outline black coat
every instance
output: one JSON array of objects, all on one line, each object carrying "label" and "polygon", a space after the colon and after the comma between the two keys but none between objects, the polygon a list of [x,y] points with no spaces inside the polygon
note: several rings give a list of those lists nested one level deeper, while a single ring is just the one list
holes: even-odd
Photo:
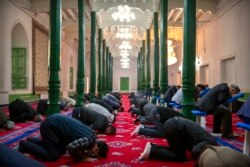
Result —
[{"label": "black coat", "polygon": [[185,151],[188,150],[193,153],[193,158],[196,159],[202,151],[205,146],[208,145],[217,145],[217,143],[214,137],[200,126],[191,120],[179,117],[174,117],[165,122],[164,127],[164,132],[167,140],[169,144],[169,151],[175,152],[174,153],[178,156],[180,156],[180,159],[185,159]]},{"label": "black coat", "polygon": [[11,120],[15,122],[22,122],[29,121],[33,121],[34,117],[39,113],[28,104],[22,100],[18,99],[15,99],[17,100],[11,102],[9,105],[9,115]]},{"label": "black coat", "polygon": [[108,126],[109,125],[107,117],[92,110],[86,107],[82,107],[80,108],[75,108],[72,113],[72,117],[80,121],[86,125],[87,125],[94,130],[100,130],[98,131],[104,132],[105,130]]},{"label": "black coat", "polygon": [[112,107],[107,103],[105,101],[98,99],[97,99],[92,102],[100,105],[107,109],[111,114],[113,111]]},{"label": "black coat", "polygon": [[179,117],[185,117],[183,114],[173,109],[168,107],[158,106],[157,107],[157,111],[159,115],[160,123],[161,121],[164,125],[164,122],[171,118],[176,117],[176,116]]},{"label": "black coat", "polygon": [[200,109],[202,111],[210,113],[213,113],[214,109],[220,105],[221,104],[225,103],[231,96],[230,94],[228,85],[226,83],[222,83],[215,86],[207,93],[197,102],[194,104],[196,108]]}]

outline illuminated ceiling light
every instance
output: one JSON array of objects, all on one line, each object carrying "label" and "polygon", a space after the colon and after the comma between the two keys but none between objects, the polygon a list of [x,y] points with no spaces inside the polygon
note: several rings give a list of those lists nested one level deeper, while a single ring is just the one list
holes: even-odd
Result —
[{"label": "illuminated ceiling light", "polygon": [[124,66],[128,66],[130,64],[127,62],[122,62],[121,65]]},{"label": "illuminated ceiling light", "polygon": [[118,33],[116,33],[116,37],[119,38],[124,39],[122,38],[128,39],[133,38],[133,36],[131,32],[130,34],[130,29],[126,27],[127,28],[120,28]]},{"label": "illuminated ceiling light", "polygon": [[127,53],[120,53],[120,56],[126,56],[126,57],[130,55]]},{"label": "illuminated ceiling light", "polygon": [[123,68],[129,68],[129,66],[120,66]]},{"label": "illuminated ceiling light", "polygon": [[123,58],[121,59],[127,59],[128,57],[128,55],[119,55]]},{"label": "illuminated ceiling light", "polygon": [[122,62],[129,62],[131,60],[127,58],[123,58],[119,60]]},{"label": "illuminated ceiling light", "polygon": [[120,50],[120,53],[123,54],[125,53],[126,55],[128,52],[128,50]]},{"label": "illuminated ceiling light", "polygon": [[176,63],[177,61],[177,60],[174,49],[172,43],[172,41],[170,40],[167,41],[168,45],[168,65],[172,65]]},{"label": "illuminated ceiling light", "polygon": [[176,63],[177,62],[177,58],[174,56],[168,56],[168,65],[172,65]]},{"label": "illuminated ceiling light", "polygon": [[126,5],[119,5],[118,8],[118,12],[114,12],[112,15],[112,17],[116,22],[119,19],[120,22],[125,22],[123,21],[129,22],[130,22],[130,21],[135,19],[135,17],[134,13],[130,11],[130,7]]},{"label": "illuminated ceiling light", "polygon": [[129,41],[123,41],[122,44],[117,48],[125,50],[130,49],[132,49],[132,46],[131,46]]}]

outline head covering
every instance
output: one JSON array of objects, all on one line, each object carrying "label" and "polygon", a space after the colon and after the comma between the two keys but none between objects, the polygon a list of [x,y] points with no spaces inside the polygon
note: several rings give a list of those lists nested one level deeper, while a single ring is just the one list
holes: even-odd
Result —
[{"label": "head covering", "polygon": [[98,152],[101,157],[106,157],[109,149],[108,146],[104,141],[98,140],[97,142],[97,146],[99,150],[99,152]]},{"label": "head covering", "polygon": [[6,128],[10,130],[13,129],[14,129],[15,125],[16,124],[12,121],[8,120],[6,124]]},{"label": "head covering", "polygon": [[240,88],[235,84],[231,84],[230,87],[234,88],[237,92],[237,93],[240,92]]}]

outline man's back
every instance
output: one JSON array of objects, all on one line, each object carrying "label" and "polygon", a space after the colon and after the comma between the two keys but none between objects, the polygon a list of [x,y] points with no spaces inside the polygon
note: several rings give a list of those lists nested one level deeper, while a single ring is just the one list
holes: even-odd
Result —
[{"label": "man's back", "polygon": [[227,99],[231,97],[229,91],[228,85],[226,83],[222,83],[215,86],[207,93],[197,102],[195,104],[196,107],[203,111],[208,112],[212,112],[213,110],[214,109],[225,102],[226,102]]},{"label": "man's back", "polygon": [[69,117],[59,114],[54,114],[46,118],[41,124],[41,125],[40,129],[44,129],[41,131],[41,135],[42,137],[48,135],[45,133],[49,132],[50,134],[54,134],[58,139],[60,144],[66,145],[77,139],[84,137],[92,137],[96,135],[94,131],[87,126],[85,125],[81,122],[71,117]]}]

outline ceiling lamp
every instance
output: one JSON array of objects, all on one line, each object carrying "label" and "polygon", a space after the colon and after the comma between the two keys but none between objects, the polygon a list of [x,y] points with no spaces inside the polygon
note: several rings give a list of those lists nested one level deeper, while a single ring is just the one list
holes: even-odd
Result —
[{"label": "ceiling lamp", "polygon": [[132,46],[131,46],[129,41],[123,41],[122,44],[117,48],[125,50],[130,49],[132,49]]},{"label": "ceiling lamp", "polygon": [[120,61],[123,62],[129,62],[131,60],[127,58],[121,58]]},{"label": "ceiling lamp", "polygon": [[174,56],[170,55],[169,57],[168,55],[168,65],[172,65],[176,63],[177,62],[177,58]]},{"label": "ceiling lamp", "polygon": [[172,43],[172,41],[170,40],[167,41],[168,45],[168,65],[172,65],[176,63],[177,61],[177,60],[174,49]]},{"label": "ceiling lamp", "polygon": [[129,63],[127,62],[122,62],[121,65],[124,66],[129,66]]},{"label": "ceiling lamp", "polygon": [[127,65],[125,65],[120,67],[124,68],[129,68],[129,66]]},{"label": "ceiling lamp", "polygon": [[120,28],[118,33],[116,33],[116,37],[119,38],[124,39],[122,38],[128,39],[133,38],[133,36],[131,32],[130,34],[130,29],[126,27],[127,28]]},{"label": "ceiling lamp", "polygon": [[134,13],[130,11],[131,8],[129,6],[125,5],[119,5],[118,8],[118,12],[114,12],[112,15],[112,17],[116,22],[119,18],[120,23],[121,22],[127,21],[125,22],[130,22],[130,21],[135,19],[135,17]]},{"label": "ceiling lamp", "polygon": [[121,59],[127,59],[128,57],[128,55],[119,55],[123,58]]},{"label": "ceiling lamp", "polygon": [[120,53],[122,54],[126,53],[124,54],[128,54],[128,50],[120,50]]}]

